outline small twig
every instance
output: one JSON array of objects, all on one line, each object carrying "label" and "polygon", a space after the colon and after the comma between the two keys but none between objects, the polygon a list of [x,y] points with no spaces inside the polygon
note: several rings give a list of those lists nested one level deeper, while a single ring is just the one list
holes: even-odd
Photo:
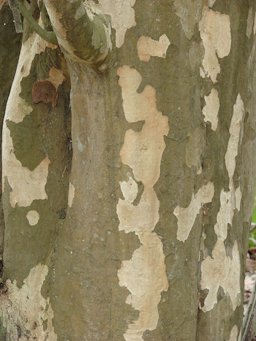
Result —
[{"label": "small twig", "polygon": [[18,4],[19,10],[20,12],[23,16],[29,23],[35,32],[42,38],[50,43],[57,45],[58,43],[55,33],[52,31],[47,31],[42,28],[36,21],[33,17],[31,13],[26,7],[23,3],[22,1],[18,0]]},{"label": "small twig", "polygon": [[23,32],[22,23],[21,19],[20,12],[17,2],[17,0],[8,0],[8,3],[13,15],[14,21],[15,29],[17,33],[21,33]]}]

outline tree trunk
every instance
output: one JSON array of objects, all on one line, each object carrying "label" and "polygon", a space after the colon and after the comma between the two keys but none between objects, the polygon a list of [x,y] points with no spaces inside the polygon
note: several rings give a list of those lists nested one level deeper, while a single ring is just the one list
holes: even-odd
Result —
[{"label": "tree trunk", "polygon": [[58,41],[58,46],[39,37],[24,18],[23,42],[15,76],[6,108],[3,132],[3,191],[5,226],[4,251],[4,270],[1,307],[6,340],[169,341],[234,341],[240,338],[243,310],[243,294],[244,263],[254,194],[256,118],[255,80],[256,26],[254,1],[244,0],[146,1],[100,0],[96,2],[43,0],[39,8],[35,0],[27,7],[36,22],[49,31],[52,25]]},{"label": "tree trunk", "polygon": [[[0,77],[1,81],[0,96],[0,125],[2,129],[5,108],[6,104],[15,71],[16,66],[20,48],[20,35],[17,35],[12,21],[12,15],[8,6],[4,6],[0,12],[0,21],[3,25],[0,31],[0,44],[1,48],[0,57]],[[2,259],[3,249],[4,227],[3,213],[1,204],[0,213],[0,223],[1,227],[0,232],[0,247],[1,261]],[[2,190],[1,192],[1,198],[2,196]],[[2,142],[2,135],[1,140]]]}]

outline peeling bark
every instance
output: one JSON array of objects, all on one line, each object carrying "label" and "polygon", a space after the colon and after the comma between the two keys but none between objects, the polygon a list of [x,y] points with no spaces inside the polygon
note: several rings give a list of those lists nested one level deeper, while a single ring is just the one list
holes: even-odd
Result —
[{"label": "peeling bark", "polygon": [[108,19],[92,1],[85,2],[81,0],[71,1],[60,0],[62,1],[43,0],[48,12],[51,22],[59,43],[66,56],[72,59],[83,61],[91,65],[100,66],[105,60],[111,48],[110,33],[110,24]]},{"label": "peeling bark", "polygon": [[6,291],[2,290],[0,332],[10,341],[21,339],[89,341],[170,341],[239,340],[242,318],[243,272],[248,230],[254,193],[256,125],[255,68],[255,5],[253,1],[168,1],[126,0],[72,1],[32,0],[28,7],[35,21],[47,30],[54,30],[60,46],[49,43],[36,34],[25,20],[22,46],[16,72],[6,108],[3,132],[3,169],[5,229],[4,254],[4,278]]}]

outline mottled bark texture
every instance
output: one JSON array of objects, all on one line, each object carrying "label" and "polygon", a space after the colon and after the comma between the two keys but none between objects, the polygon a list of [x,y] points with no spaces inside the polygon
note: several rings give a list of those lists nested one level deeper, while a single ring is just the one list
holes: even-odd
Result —
[{"label": "mottled bark texture", "polygon": [[44,0],[27,4],[35,20],[44,28],[57,34],[58,46],[47,42],[37,35],[25,21],[22,47],[14,80],[6,108],[3,132],[3,169],[5,230],[4,251],[4,288],[1,298],[2,323],[6,340],[93,341],[237,341],[241,338],[244,261],[254,193],[256,118],[255,86],[256,8],[254,1],[188,0],[133,0],[63,1]]},{"label": "mottled bark texture", "polygon": [[[16,67],[20,49],[21,41],[21,35],[17,35],[13,23],[13,19],[12,14],[8,6],[3,6],[0,12],[0,21],[1,25],[0,36],[0,81],[0,125],[2,130],[4,114],[7,100],[11,86]],[[3,212],[1,203],[0,214],[0,256],[2,261],[4,229]],[[2,136],[1,139],[2,142]]]}]

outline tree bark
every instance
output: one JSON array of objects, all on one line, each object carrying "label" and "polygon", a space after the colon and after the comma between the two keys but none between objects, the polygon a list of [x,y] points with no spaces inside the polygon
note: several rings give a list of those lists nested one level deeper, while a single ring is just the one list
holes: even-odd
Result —
[{"label": "tree bark", "polygon": [[30,4],[33,17],[45,28],[54,30],[60,47],[46,42],[26,25],[19,61],[6,109],[3,133],[3,167],[5,230],[4,253],[4,280],[7,291],[1,295],[2,318],[7,340],[33,340],[168,341],[239,340],[242,325],[244,263],[254,194],[256,118],[255,113],[255,3],[249,0],[229,1],[146,1],[100,0],[95,2],[44,0],[40,16],[36,1]]}]

